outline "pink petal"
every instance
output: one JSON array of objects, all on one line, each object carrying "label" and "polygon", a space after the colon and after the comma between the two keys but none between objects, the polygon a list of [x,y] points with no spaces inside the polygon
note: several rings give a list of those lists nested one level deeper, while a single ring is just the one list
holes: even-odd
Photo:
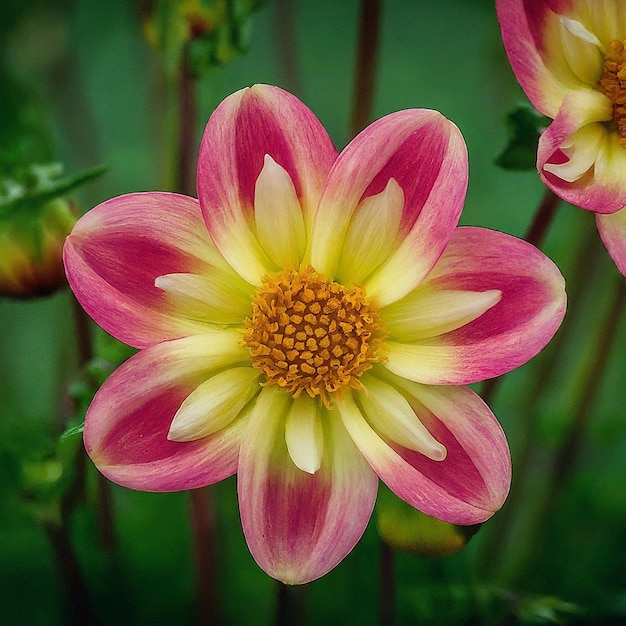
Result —
[{"label": "pink petal", "polygon": [[219,481],[235,473],[240,440],[244,429],[240,418],[231,423],[228,427],[210,436],[191,442],[175,442],[167,438],[173,417],[185,398],[213,371],[244,363],[249,356],[239,344],[239,333],[221,330],[155,345],[140,352],[120,366],[102,385],[87,412],[84,433],[85,448],[99,470],[114,482],[135,489],[151,491],[172,491],[199,487]]},{"label": "pink petal", "polygon": [[472,383],[503,374],[521,365],[537,354],[550,340],[558,328],[564,316],[566,305],[564,281],[557,267],[535,247],[520,239],[498,232],[482,228],[462,227],[457,229],[445,253],[421,287],[428,288],[476,291],[499,290],[502,294],[500,300],[476,319],[461,327],[438,337],[402,344],[391,335],[386,343],[388,352],[385,366],[391,371],[405,378],[427,384],[459,385]]},{"label": "pink petal", "polygon": [[412,506],[433,517],[456,524],[474,524],[488,519],[503,503],[508,493],[511,476],[511,463],[505,436],[499,424],[485,403],[473,392],[465,387],[426,387],[394,378],[395,384],[399,386],[416,413],[416,417],[426,426],[435,439],[445,446],[448,455],[441,461],[434,461],[423,455],[384,438],[371,427],[354,399],[348,395],[336,402],[347,430],[371,466],[393,492]]},{"label": "pink petal", "polygon": [[255,185],[267,154],[290,175],[305,218],[305,223],[309,224],[327,174],[336,157],[336,151],[324,128],[310,110],[295,97],[279,88],[266,85],[255,85],[232,94],[221,103],[208,121],[201,144],[198,166],[197,183],[199,197],[206,223],[216,246],[232,266],[248,281],[258,285],[261,277],[271,265],[253,232],[253,218]]},{"label": "pink petal", "polygon": [[555,120],[541,136],[538,147],[537,166],[542,179],[559,197],[579,207],[599,213],[613,213],[626,205],[626,176],[624,172],[626,165],[626,155],[617,141],[616,133],[604,130],[604,139],[598,145],[596,158],[591,162],[589,171],[573,182],[569,182],[558,177],[558,167],[552,172],[546,170],[550,163],[560,164],[568,160],[568,149],[576,150],[578,144],[573,140],[571,148],[563,148],[564,144],[569,145],[571,136],[587,124],[611,119],[611,102],[599,92],[591,90],[572,92],[567,95]]},{"label": "pink petal", "polygon": [[80,303],[90,316],[108,332],[125,343],[140,348],[155,342],[184,335],[201,328],[198,324],[184,319],[168,306],[164,292],[155,286],[155,279],[163,274],[223,272],[229,269],[215,249],[206,230],[198,203],[195,199],[175,194],[154,192],[124,195],[98,205],[80,219],[67,239],[64,248],[64,262],[69,283]]},{"label": "pink petal", "polygon": [[377,492],[377,478],[347,435],[335,412],[328,412],[324,420],[324,454],[321,467],[314,475],[297,468],[291,459],[284,438],[285,420],[291,400],[290,396],[276,387],[265,387],[254,409],[242,443],[238,473],[239,504],[244,533],[252,555],[262,569],[275,578],[290,584],[304,583],[320,577],[338,564],[351,550],[364,532],[372,512]]},{"label": "pink petal", "polygon": [[335,277],[342,250],[342,245],[351,220],[364,199],[384,192],[392,177],[404,193],[404,203],[396,249],[367,282],[366,289],[370,298],[380,306],[405,295],[428,273],[446,246],[461,213],[467,184],[467,156],[464,141],[458,129],[438,112],[426,110],[405,110],[387,116],[375,122],[359,134],[341,153],[331,171],[315,218],[311,246],[311,263],[321,273]]},{"label": "pink petal", "polygon": [[563,98],[573,85],[582,86],[568,67],[560,49],[560,28],[556,12],[564,12],[572,4],[571,0],[496,0],[496,8],[504,45],[515,76],[531,102],[540,112],[552,118],[556,116]]},{"label": "pink petal", "polygon": [[611,257],[622,275],[626,276],[626,208],[610,215],[596,215],[596,221],[599,233]]}]

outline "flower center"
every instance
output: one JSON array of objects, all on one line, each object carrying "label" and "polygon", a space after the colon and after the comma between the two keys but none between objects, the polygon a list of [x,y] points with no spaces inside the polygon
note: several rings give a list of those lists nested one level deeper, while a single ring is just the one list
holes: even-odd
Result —
[{"label": "flower center", "polygon": [[603,93],[610,99],[613,104],[613,119],[616,125],[618,134],[618,140],[621,146],[626,148],[626,54],[624,45],[624,41],[614,40],[609,43],[608,50],[605,60],[603,73],[598,84],[599,89]]},{"label": "flower center", "polygon": [[243,343],[251,352],[253,365],[264,372],[270,384],[277,384],[297,397],[305,390],[311,397],[320,396],[325,405],[329,408],[329,395],[347,386],[360,389],[359,377],[381,358],[376,354],[383,337],[376,311],[372,310],[362,288],[355,286],[347,288],[335,282],[325,280],[309,266],[298,271],[288,270],[263,277],[263,285],[254,298],[252,317],[245,320],[246,330]]}]

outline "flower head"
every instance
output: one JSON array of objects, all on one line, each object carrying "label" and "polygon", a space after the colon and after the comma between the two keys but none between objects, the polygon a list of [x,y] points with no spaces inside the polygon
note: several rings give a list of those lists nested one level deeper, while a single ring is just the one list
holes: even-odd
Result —
[{"label": "flower head", "polygon": [[290,584],[311,581],[333,568],[356,544],[371,517],[379,477],[401,498],[427,514],[458,524],[474,524],[489,518],[503,503],[510,484],[510,459],[504,433],[485,403],[465,385],[507,372],[533,357],[549,340],[564,317],[564,283],[556,267],[537,249],[506,234],[478,228],[456,228],[467,185],[467,151],[457,127],[433,110],[408,110],[388,115],[368,127],[338,155],[320,122],[298,99],[276,87],[258,85],[227,97],[210,118],[200,147],[197,181],[199,200],[170,193],[132,194],[111,199],[82,216],[67,241],[64,254],[69,283],[87,312],[108,332],[140,350],[109,377],[95,397],[86,416],[84,440],[92,460],[107,477],[131,488],[162,491],[200,487],[236,474],[243,530],[254,558],[267,573]]},{"label": "flower head", "polygon": [[0,295],[18,298],[32,298],[50,294],[65,286],[66,282],[62,259],[62,250],[65,239],[76,221],[78,212],[73,202],[64,198],[57,198],[44,202],[36,208],[0,216]]},{"label": "flower head", "polygon": [[596,222],[608,250],[621,272],[626,275],[626,165],[626,5],[620,0],[497,0],[496,4],[504,45],[516,77],[533,105],[543,114],[554,120],[540,137],[537,158],[537,167],[542,179],[558,196],[575,205],[596,213]]}]

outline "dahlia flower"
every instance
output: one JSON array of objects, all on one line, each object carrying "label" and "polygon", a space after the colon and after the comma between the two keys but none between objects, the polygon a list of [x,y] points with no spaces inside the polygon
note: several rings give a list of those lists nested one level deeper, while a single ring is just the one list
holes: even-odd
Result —
[{"label": "dahlia flower", "polygon": [[622,273],[626,274],[626,134],[626,4],[620,0],[497,0],[496,6],[505,48],[517,80],[536,110],[554,120],[540,137],[537,158],[537,168],[542,179],[559,197],[579,207],[595,212],[598,229],[609,253]]},{"label": "dahlia flower", "polygon": [[109,479],[133,489],[163,491],[199,488],[237,473],[239,506],[244,534],[253,557],[268,574],[287,583],[303,583],[324,575],[348,554],[365,530],[375,502],[379,477],[403,500],[433,517],[463,525],[485,521],[502,505],[510,485],[510,458],[504,433],[486,404],[465,385],[508,372],[542,350],[561,322],[566,304],[562,277],[553,263],[528,243],[501,233],[474,227],[456,228],[467,186],[467,154],[460,131],[439,112],[407,109],[384,117],[359,134],[339,155],[318,119],[298,99],[276,87],[256,85],[226,97],[208,121],[200,149],[197,174],[198,199],[170,193],[137,193],[110,199],[81,217],[66,242],[64,256],[69,283],[84,308],[108,333],[141,350],[118,368],[100,388],[86,415],[83,441],[94,463]]}]

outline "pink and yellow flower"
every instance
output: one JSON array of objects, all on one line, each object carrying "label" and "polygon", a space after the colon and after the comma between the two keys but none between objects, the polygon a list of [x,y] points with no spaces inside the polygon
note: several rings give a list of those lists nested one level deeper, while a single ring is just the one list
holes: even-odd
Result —
[{"label": "pink and yellow flower", "polygon": [[596,213],[596,221],[602,239],[619,270],[626,276],[626,148],[626,4],[619,0],[498,0],[496,4],[504,45],[517,80],[536,109],[554,120],[540,137],[537,158],[537,167],[543,181],[559,196],[568,202]]},{"label": "pink and yellow flower", "polygon": [[324,575],[348,554],[365,530],[375,502],[379,477],[401,498],[427,514],[460,525],[485,521],[502,505],[510,485],[510,456],[503,431],[485,403],[465,385],[507,372],[539,353],[557,329],[566,309],[563,280],[555,265],[534,247],[511,236],[481,228],[456,227],[465,196],[468,171],[466,149],[460,131],[437,111],[407,110],[388,115],[366,128],[339,155],[318,119],[297,98],[273,86],[253,86],[225,99],[208,121],[201,145],[197,175],[198,199],[170,193],[139,193],[113,198],[82,216],[67,240],[64,255],[69,284],[88,313],[109,333],[140,350],[105,381],[87,412],[84,434],[86,449],[101,472],[116,482],[134,489],[164,491],[198,488],[237,473],[241,521],[252,556],[268,574],[288,583],[302,583]]}]

